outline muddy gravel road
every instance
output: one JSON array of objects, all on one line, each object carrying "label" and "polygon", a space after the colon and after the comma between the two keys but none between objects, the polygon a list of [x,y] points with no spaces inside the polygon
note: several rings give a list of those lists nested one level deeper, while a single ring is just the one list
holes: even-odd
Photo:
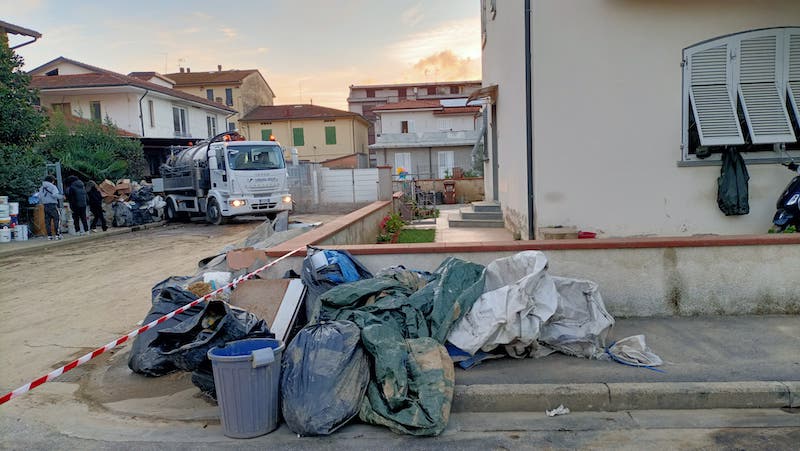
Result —
[{"label": "muddy gravel road", "polygon": [[0,259],[0,315],[3,319],[0,329],[0,387],[4,393],[134,329],[150,308],[150,290],[153,285],[171,275],[188,275],[196,273],[199,259],[218,253],[224,246],[244,239],[260,222],[219,226],[196,224],[172,225],[144,231],[119,235],[55,248],[40,254],[34,253]]}]

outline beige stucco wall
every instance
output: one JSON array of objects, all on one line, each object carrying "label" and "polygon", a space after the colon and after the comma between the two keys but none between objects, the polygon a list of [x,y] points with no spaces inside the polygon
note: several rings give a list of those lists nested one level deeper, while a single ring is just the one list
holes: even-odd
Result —
[{"label": "beige stucco wall", "polygon": [[[487,17],[486,26],[487,34],[482,61],[482,74],[483,86],[499,85],[496,104],[490,107],[496,110],[497,123],[492,123],[490,118],[486,154],[490,159],[492,155],[492,134],[496,132],[497,138],[498,163],[497,198],[501,203],[507,227],[513,231],[520,232],[523,239],[527,239],[527,190],[525,116],[524,27],[524,4],[522,0],[508,0],[498,3],[495,19]],[[490,160],[484,169],[486,199],[493,200],[493,180]]]},{"label": "beige stucco wall", "polygon": [[[273,105],[274,98],[266,83],[259,75],[254,73],[245,77],[241,84],[217,84],[205,86],[198,86],[176,87],[174,88],[202,98],[206,98],[206,89],[213,89],[214,99],[221,98],[221,103],[225,104],[225,92],[226,88],[231,88],[233,97],[233,108],[238,112],[227,119],[230,122],[238,123],[239,119],[248,113],[257,106],[269,106]],[[227,125],[222,121],[218,127],[221,132],[227,129]]]},{"label": "beige stucco wall", "polygon": [[[261,140],[261,130],[270,129],[277,140],[287,151],[294,147],[298,149],[299,159],[315,162],[321,162],[326,160],[356,153],[368,153],[367,140],[367,124],[359,120],[348,118],[338,118],[325,121],[318,119],[296,120],[286,120],[266,122],[254,121],[240,123],[248,139]],[[325,143],[325,126],[336,126],[336,144],[330,145]],[[297,145],[293,140],[292,128],[304,128],[304,146]]]},{"label": "beige stucco wall", "polygon": [[[748,165],[750,176],[750,215],[726,218],[716,206],[716,182],[720,167],[677,167],[676,162],[681,159],[681,50],[698,42],[727,34],[759,28],[800,24],[800,0],[697,0],[689,2],[681,0],[642,1],[638,0],[533,0],[533,106],[536,218],[537,226],[565,225],[615,236],[646,234],[672,235],[762,233],[769,229],[776,199],[791,175],[779,165]],[[521,197],[504,193],[503,182],[522,188],[526,180],[520,170],[501,166],[501,196],[505,208],[525,210]],[[510,118],[503,105],[509,90],[501,82],[499,106],[504,120],[523,116],[514,108]],[[525,129],[521,128],[512,142],[501,136],[501,147],[519,148]],[[522,43],[523,37],[508,29],[503,38]],[[506,61],[523,62],[522,56],[506,53]],[[498,6],[498,20],[510,6],[504,2]],[[516,151],[520,163],[524,157],[523,147]],[[519,12],[516,27],[522,27],[522,16]],[[523,73],[520,67],[508,73]]]}]

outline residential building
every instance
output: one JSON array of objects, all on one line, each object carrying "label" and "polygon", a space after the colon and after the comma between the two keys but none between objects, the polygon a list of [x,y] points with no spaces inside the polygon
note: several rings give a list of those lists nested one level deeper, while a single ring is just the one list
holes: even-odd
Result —
[{"label": "residential building", "polygon": [[166,77],[175,81],[174,88],[179,90],[223,104],[238,112],[229,118],[226,126],[228,130],[236,129],[238,121],[257,107],[273,105],[275,94],[261,73],[257,69],[237,70],[224,70],[219,64],[216,71],[208,71],[192,72],[190,68],[182,68],[176,73],[165,74]]},{"label": "residential building", "polygon": [[358,85],[351,85],[348,99],[348,107],[349,111],[362,115],[370,122],[369,135],[369,144],[375,144],[375,122],[377,118],[374,109],[388,103],[394,103],[409,100],[435,100],[461,98],[467,97],[481,87],[481,80],[476,81],[460,81],[421,83]]},{"label": "residential building", "polygon": [[156,74],[149,77],[125,75],[66,58],[59,57],[30,71],[32,76],[31,87],[38,90],[41,106],[48,109],[100,122],[109,119],[120,129],[136,135],[142,140],[151,175],[157,174],[160,165],[168,154],[167,149],[172,145],[183,145],[212,136],[224,130],[220,127],[236,110],[213,101],[170,88],[168,78]]},{"label": "residential building", "polygon": [[[797,158],[800,116],[800,3],[795,0],[767,0],[760,2],[714,0],[641,2],[602,0],[513,0],[505,2],[482,1],[483,88],[472,97],[489,99],[485,184],[487,198],[501,202],[507,227],[526,238],[533,238],[540,226],[573,226],[605,236],[766,233],[771,224],[776,200],[792,175],[777,163],[787,159],[785,151]],[[749,215],[725,216],[717,206],[717,179],[720,174],[720,152],[724,147],[734,147],[744,156],[749,174]]]},{"label": "residential building", "polygon": [[376,116],[376,143],[369,146],[371,152],[374,153],[377,165],[392,165],[392,171],[396,176],[400,167],[412,177],[419,179],[445,178],[453,176],[455,167],[465,172],[473,169],[472,151],[481,134],[481,129],[478,116],[481,109],[479,105],[467,105],[465,98],[444,100],[409,100],[381,105],[373,110]]},{"label": "residential building", "polygon": [[269,139],[272,135],[287,149],[296,148],[300,159],[315,162],[319,162],[355,154],[359,162],[357,167],[368,167],[368,150],[367,131],[369,124],[360,114],[315,105],[301,104],[287,105],[259,106],[240,119],[240,132],[250,139]]},{"label": "residential building", "polygon": [[[9,46],[12,50],[32,43],[39,39],[42,36],[39,32],[0,20],[0,43],[4,43]],[[33,38],[20,42],[10,43],[8,37],[9,34],[25,38]]]}]

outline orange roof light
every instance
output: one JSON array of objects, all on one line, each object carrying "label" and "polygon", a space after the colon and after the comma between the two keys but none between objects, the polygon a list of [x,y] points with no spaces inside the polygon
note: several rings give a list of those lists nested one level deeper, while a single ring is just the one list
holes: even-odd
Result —
[{"label": "orange roof light", "polygon": [[232,141],[231,140],[231,139],[230,135],[227,134],[223,136],[223,140],[226,142]]},{"label": "orange roof light", "polygon": [[269,138],[270,141],[276,141],[276,137],[274,135],[270,135]]}]

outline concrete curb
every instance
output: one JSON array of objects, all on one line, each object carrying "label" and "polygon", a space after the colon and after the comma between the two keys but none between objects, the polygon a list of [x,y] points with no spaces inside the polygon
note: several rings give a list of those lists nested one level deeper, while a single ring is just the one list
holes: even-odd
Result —
[{"label": "concrete curb", "polygon": [[79,243],[84,243],[108,237],[144,230],[151,229],[167,225],[166,221],[155,222],[131,227],[109,229],[108,231],[60,240],[61,241],[42,241],[38,243],[19,248],[5,249],[0,248],[0,258],[25,255]]},{"label": "concrete curb", "polygon": [[645,383],[541,384],[456,385],[452,408],[452,412],[511,412],[542,411],[554,408],[561,404],[575,411],[606,411],[676,409],[770,408],[791,407],[800,407],[800,381],[743,381],[739,382],[679,382]]}]

